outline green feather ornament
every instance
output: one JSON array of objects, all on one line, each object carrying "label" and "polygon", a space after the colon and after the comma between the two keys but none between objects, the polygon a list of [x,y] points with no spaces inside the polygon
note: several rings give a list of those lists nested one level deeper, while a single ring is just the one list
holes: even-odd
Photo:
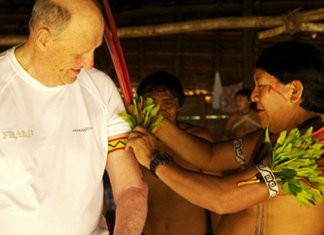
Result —
[{"label": "green feather ornament", "polygon": [[160,108],[159,105],[155,105],[153,99],[148,97],[144,101],[142,96],[139,96],[136,92],[133,99],[133,103],[126,107],[126,111],[123,112],[118,115],[123,118],[129,125],[132,129],[136,127],[137,126],[141,126],[145,128],[150,131],[156,126],[163,120],[163,116],[158,112]]}]

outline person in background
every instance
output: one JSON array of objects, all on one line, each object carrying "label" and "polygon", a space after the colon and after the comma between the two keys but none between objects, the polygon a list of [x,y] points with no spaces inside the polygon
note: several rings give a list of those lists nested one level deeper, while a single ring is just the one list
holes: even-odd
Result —
[{"label": "person in background", "polygon": [[102,214],[103,202],[103,174],[106,169],[110,178],[116,203],[116,215],[115,234],[141,234],[147,211],[147,184],[143,181],[141,170],[131,151],[124,150],[130,129],[127,123],[117,115],[124,110],[124,105],[113,81],[104,73],[94,68],[94,50],[102,44],[104,25],[104,18],[96,2],[91,0],[36,0],[29,25],[30,33],[27,41],[0,54],[0,98],[1,102],[0,115],[1,129],[0,150],[0,227],[2,235],[25,234],[30,235],[100,235],[109,234]]},{"label": "person in background", "polygon": [[[187,134],[165,118],[150,134],[145,128],[136,127],[130,135],[127,145],[127,149],[132,149],[141,165],[148,169],[163,182],[184,198],[196,205],[218,213],[222,215],[216,233],[223,235],[249,235],[253,234],[290,235],[324,235],[324,202],[319,202],[308,207],[300,205],[293,195],[283,193],[281,183],[277,181],[269,166],[271,162],[271,155],[268,144],[264,140],[264,130],[251,133],[242,138],[228,141],[211,143]],[[252,101],[256,103],[256,109],[263,129],[267,128],[271,134],[271,141],[276,141],[281,131],[289,131],[297,127],[303,134],[309,127],[313,127],[313,132],[322,138],[324,124],[321,119],[320,114],[324,114],[324,62],[322,53],[312,45],[293,41],[278,43],[264,50],[258,58],[253,78],[255,86],[251,96]],[[198,168],[208,171],[221,171],[235,169],[241,165],[246,165],[250,166],[240,172],[221,178],[187,170],[181,167],[173,161],[171,157],[158,151],[156,137],[175,152],[174,158],[178,157],[189,162]],[[239,182],[244,182],[257,176],[258,172],[265,181],[240,186]]]},{"label": "person in background", "polygon": [[257,131],[260,127],[259,118],[256,111],[254,110],[252,102],[250,98],[252,91],[246,88],[238,91],[235,95],[235,103],[238,111],[230,115],[225,127],[224,132],[224,138],[238,138],[243,136],[251,132]]},{"label": "person in background", "polygon": [[[192,204],[174,192],[157,178],[151,175],[149,171],[143,168],[144,177],[148,183],[149,188],[148,205],[148,216],[144,227],[143,234],[148,235],[175,235],[184,234],[189,235],[206,234],[210,234],[210,227],[208,219],[208,211],[204,209]],[[160,112],[163,116],[188,134],[198,136],[209,141],[213,141],[211,136],[208,131],[200,127],[176,120],[180,110],[184,102],[184,93],[182,85],[178,79],[170,73],[162,71],[158,71],[149,75],[142,80],[137,89],[137,93],[145,98],[149,97],[153,99],[155,103],[160,106]],[[175,154],[172,150],[166,147],[163,142],[159,142],[159,150],[166,152],[172,156]],[[184,161],[177,162],[185,168],[198,171],[198,169]]]}]

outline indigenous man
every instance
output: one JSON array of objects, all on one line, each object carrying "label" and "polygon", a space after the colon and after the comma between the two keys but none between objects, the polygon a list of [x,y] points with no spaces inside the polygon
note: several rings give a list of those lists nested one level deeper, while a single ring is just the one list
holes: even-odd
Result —
[{"label": "indigenous man", "polygon": [[252,102],[250,99],[251,93],[250,89],[245,88],[238,91],[235,95],[235,103],[237,108],[237,112],[232,113],[229,118],[226,124],[224,132],[224,136],[228,138],[238,138],[257,130],[260,128],[259,119],[257,112],[252,108]]},{"label": "indigenous man", "polygon": [[[2,235],[26,234],[31,235],[99,235],[108,234],[107,228],[102,225],[103,190],[102,177],[106,168],[112,183],[117,210],[115,234],[140,234],[144,225],[147,208],[147,185],[143,182],[140,168],[132,154],[124,149],[130,127],[117,114],[124,110],[123,103],[113,82],[107,75],[93,68],[94,62],[94,50],[102,44],[104,25],[103,17],[96,3],[90,0],[37,0],[34,6],[30,23],[30,34],[27,41],[23,44],[12,48],[0,55],[0,98],[1,102],[0,113],[1,130],[0,147],[0,229]],[[109,156],[107,156],[109,142]]]},{"label": "indigenous man", "polygon": [[[283,194],[277,183],[260,183],[238,186],[238,182],[252,178],[259,172],[273,177],[269,167],[265,166],[271,162],[267,146],[262,141],[264,137],[264,131],[253,133],[241,139],[235,140],[235,152],[231,141],[213,144],[193,137],[180,130],[168,120],[163,120],[154,131],[154,134],[176,152],[182,158],[189,161],[197,167],[206,170],[224,170],[235,169],[241,164],[256,165],[233,175],[222,178],[191,172],[180,167],[172,161],[170,157],[157,151],[156,138],[144,129],[139,127],[130,135],[128,147],[133,149],[139,162],[180,195],[195,204],[223,215],[217,230],[218,234],[225,235],[259,234],[280,235],[324,235],[324,225],[322,221],[324,217],[324,204],[320,203],[307,208],[300,205],[291,194]],[[256,64],[256,70],[254,74],[255,87],[252,94],[252,101],[255,101],[262,128],[268,127],[274,141],[280,132],[284,130],[290,130],[297,127],[303,132],[312,125],[315,131],[323,126],[319,113],[324,114],[324,69],[323,58],[320,52],[311,45],[291,41],[279,43],[263,51]]]},{"label": "indigenous man", "polygon": [[[149,188],[148,205],[148,214],[143,233],[147,235],[175,235],[184,234],[189,235],[208,234],[210,231],[208,217],[208,211],[189,202],[177,194],[164,184],[157,178],[151,175],[149,171],[145,168],[143,172],[144,176],[148,183]],[[184,131],[193,135],[198,136],[207,140],[212,141],[212,137],[205,129],[183,122],[177,121],[177,117],[180,109],[184,102],[184,93],[182,85],[176,77],[169,73],[162,71],[157,71],[147,76],[138,86],[137,93],[145,98],[149,97],[153,99],[155,103],[160,106],[160,112],[164,117]],[[175,154],[171,149],[167,148],[161,141],[159,144],[159,150],[167,152],[172,156]],[[179,164],[185,168],[195,170],[193,166],[181,160]]]}]

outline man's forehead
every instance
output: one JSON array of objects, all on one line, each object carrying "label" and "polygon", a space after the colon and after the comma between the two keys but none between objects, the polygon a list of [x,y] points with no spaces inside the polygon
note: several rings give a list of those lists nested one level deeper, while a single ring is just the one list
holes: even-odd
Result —
[{"label": "man's forehead", "polygon": [[154,94],[167,94],[171,93],[169,89],[163,86],[164,87],[160,86],[159,87],[155,87],[154,89],[147,93]]},{"label": "man's forehead", "polygon": [[276,84],[281,83],[276,77],[270,74],[264,70],[260,69],[259,69],[255,72],[254,77],[254,81],[257,82],[264,82]]},{"label": "man's forehead", "polygon": [[152,98],[160,100],[171,100],[178,99],[169,91],[171,90],[165,89],[161,90],[154,90],[147,93],[144,95],[147,97],[151,96]]}]

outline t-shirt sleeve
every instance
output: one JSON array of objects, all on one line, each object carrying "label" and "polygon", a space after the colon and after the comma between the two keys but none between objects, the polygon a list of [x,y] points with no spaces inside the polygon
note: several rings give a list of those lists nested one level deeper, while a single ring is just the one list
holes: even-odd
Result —
[{"label": "t-shirt sleeve", "polygon": [[112,82],[111,81],[110,88],[110,96],[107,107],[107,137],[108,137],[125,133],[129,132],[131,129],[126,121],[123,120],[119,115],[119,114],[125,110],[125,107],[122,99],[114,83]]},{"label": "t-shirt sleeve", "polygon": [[98,93],[98,98],[102,101],[104,106],[104,110],[106,130],[106,135],[109,139],[110,136],[118,135],[129,132],[131,129],[126,121],[125,121],[118,115],[125,110],[125,107],[123,101],[115,83],[107,74],[102,71],[98,70],[94,68],[89,72],[90,74],[91,80],[96,88],[95,88]]}]

